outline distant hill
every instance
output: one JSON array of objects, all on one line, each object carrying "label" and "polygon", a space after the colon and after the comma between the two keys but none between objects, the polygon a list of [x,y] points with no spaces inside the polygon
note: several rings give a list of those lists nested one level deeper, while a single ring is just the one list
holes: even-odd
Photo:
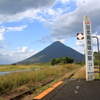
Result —
[{"label": "distant hill", "polygon": [[53,43],[41,51],[34,55],[22,61],[18,62],[19,64],[26,63],[40,63],[51,62],[49,61],[53,58],[68,57],[72,57],[74,60],[75,61],[83,61],[84,59],[84,55],[69,47],[58,41],[57,41]]}]

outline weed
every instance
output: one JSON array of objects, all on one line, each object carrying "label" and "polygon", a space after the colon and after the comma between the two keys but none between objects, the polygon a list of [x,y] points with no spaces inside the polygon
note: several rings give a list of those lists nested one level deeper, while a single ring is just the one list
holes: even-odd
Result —
[{"label": "weed", "polygon": [[[28,86],[31,86],[34,87],[34,83],[36,83],[36,82],[42,82],[42,80],[46,79],[46,78],[49,78],[49,77],[55,78],[55,79],[58,78],[58,76],[60,77],[61,75],[63,75],[68,72],[68,68],[71,69],[70,71],[72,71],[72,70],[81,66],[75,65],[75,64],[68,64],[68,65],[66,64],[66,65],[57,66],[56,68],[51,68],[51,66],[46,66],[46,65],[48,65],[48,64],[44,64],[45,66],[42,68],[42,67],[41,68],[42,68],[42,70],[34,71],[34,70],[31,70],[31,71],[26,71],[26,72],[16,72],[16,73],[11,73],[12,74],[4,75],[4,76],[0,76],[0,94],[2,94],[5,93],[11,90],[24,85],[28,85]],[[16,69],[25,69],[26,68],[26,69],[33,68],[35,67],[36,68],[36,67],[39,68],[40,66],[43,66],[43,65],[40,65],[40,64],[38,65],[38,64],[31,64],[26,66],[26,65],[16,65],[16,66],[12,65],[10,66],[10,65],[4,66],[4,69],[2,68],[2,66],[0,67],[0,69],[3,69],[4,70],[5,69],[8,70],[8,69],[13,69],[16,70]],[[10,67],[7,69],[7,67]],[[30,88],[31,88],[31,87]]]},{"label": "weed", "polygon": [[85,79],[86,77],[86,71],[85,66],[83,67],[75,73],[75,75],[71,78],[80,78]]}]

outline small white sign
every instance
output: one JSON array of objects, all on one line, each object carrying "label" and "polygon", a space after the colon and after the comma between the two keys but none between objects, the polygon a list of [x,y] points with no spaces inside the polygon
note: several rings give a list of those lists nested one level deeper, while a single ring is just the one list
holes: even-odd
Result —
[{"label": "small white sign", "polygon": [[83,33],[77,33],[77,39],[80,40],[84,39],[84,37]]},{"label": "small white sign", "polygon": [[93,81],[94,79],[94,68],[93,55],[93,51],[92,47],[93,49],[92,44],[92,34],[91,27],[91,23],[90,19],[86,16],[85,15],[83,22],[84,31],[84,35],[85,49],[85,53],[86,67],[86,80],[89,81]]}]

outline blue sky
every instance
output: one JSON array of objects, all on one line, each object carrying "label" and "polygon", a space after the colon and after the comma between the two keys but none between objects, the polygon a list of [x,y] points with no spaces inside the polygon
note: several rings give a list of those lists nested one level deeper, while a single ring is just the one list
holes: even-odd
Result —
[{"label": "blue sky", "polygon": [[[0,0],[0,64],[10,64],[27,58],[33,55],[42,50],[46,47],[52,43],[56,41],[60,41],[66,45],[78,51],[79,52],[84,53],[84,41],[82,40],[77,40],[76,38],[76,34],[80,32],[83,32],[83,19],[84,15],[86,15],[91,19],[92,25],[92,35],[94,36],[98,36],[99,39],[100,37],[100,1],[98,0],[48,0]],[[94,38],[93,41],[93,45],[94,43],[93,50],[96,51],[97,49],[96,45],[96,41]]]}]

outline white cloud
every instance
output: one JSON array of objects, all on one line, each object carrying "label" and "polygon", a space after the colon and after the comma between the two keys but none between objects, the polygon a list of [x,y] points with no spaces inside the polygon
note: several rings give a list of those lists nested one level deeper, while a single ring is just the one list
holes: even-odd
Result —
[{"label": "white cloud", "polygon": [[61,13],[64,11],[62,8],[57,8],[57,10],[60,14]]},{"label": "white cloud", "polygon": [[42,8],[46,7],[46,8],[50,7],[54,4],[55,0],[36,0],[38,1],[34,0],[15,0],[17,1],[9,0],[10,1],[6,0],[0,0],[0,13],[6,15],[13,15],[17,13],[26,11],[28,9],[34,8],[35,9]]},{"label": "white cloud", "polygon": [[54,15],[55,11],[56,10],[50,9],[48,11],[49,16],[50,15]]},{"label": "white cloud", "polygon": [[72,12],[67,13],[62,15],[52,24],[51,35],[57,39],[65,39],[69,37],[75,37],[77,33],[82,32],[83,32],[83,19],[84,15],[88,15],[86,16],[90,17],[92,24],[92,29],[93,33],[96,31],[100,32],[100,20],[99,22],[100,18],[99,16],[100,16],[99,10],[100,8],[100,1],[91,0],[93,1],[91,1],[89,0],[84,3],[83,4],[84,0],[80,1],[82,0],[75,0],[77,4],[77,9]]},{"label": "white cloud", "polygon": [[15,51],[11,51],[1,50],[0,53],[0,60],[1,58],[0,63],[1,64],[8,64],[15,63],[22,60],[27,58],[37,53],[37,51],[33,50],[28,50],[28,47],[21,47],[23,48],[18,48],[18,50],[16,49]]},{"label": "white cloud", "polygon": [[1,27],[0,32],[0,44],[4,39],[3,35],[5,31],[5,28],[3,27]]},{"label": "white cloud", "polygon": [[77,46],[83,46],[84,44],[84,40],[77,40],[76,43]]},{"label": "white cloud", "polygon": [[57,0],[60,1],[63,3],[65,3],[69,1],[73,1],[71,0]]},{"label": "white cloud", "polygon": [[91,36],[94,36],[94,38],[92,38],[94,48],[96,46],[97,49],[98,44],[97,44],[98,42],[100,47],[100,34],[99,36],[97,32],[96,32]]},{"label": "white cloud", "polygon": [[[12,31],[23,31],[23,29],[27,27],[27,25],[23,25],[19,27],[3,27],[3,25],[0,29],[0,42],[1,44],[4,39],[4,36],[3,36],[5,32]],[[2,47],[2,46],[1,45],[1,47]]]},{"label": "white cloud", "polygon": [[[8,1],[4,0],[3,1],[2,3],[0,0],[0,23],[7,22],[14,22],[23,20],[27,19],[33,21],[30,19],[38,19],[40,21],[44,21],[44,19],[39,13],[43,10],[41,9],[46,10],[53,6],[56,0],[47,0],[49,1],[45,0],[36,0],[38,1],[32,0],[24,0],[24,3],[23,0],[17,0],[13,2],[13,0]],[[52,11],[49,11],[49,13],[52,13]]]},{"label": "white cloud", "polygon": [[[33,1],[29,1],[28,3],[24,5],[25,1],[24,4],[22,1],[22,5],[20,2],[23,0],[18,1],[20,0],[16,1],[17,4],[20,4],[18,9],[14,8],[14,7],[13,5],[12,7],[8,9],[5,7],[6,8],[1,7],[1,11],[3,9],[6,14],[5,15],[2,11],[0,14],[0,23],[7,22],[11,22],[22,21],[26,20],[34,22],[32,21],[35,19],[36,19],[42,22],[46,21],[48,20],[49,22],[57,20],[60,16],[60,14],[64,12],[64,10],[65,12],[67,8],[65,6],[65,9],[59,8],[58,8],[55,10],[49,7],[52,7],[55,3],[56,5],[55,1],[57,0],[48,0],[48,2],[45,0],[38,1],[36,2],[34,0]],[[60,0],[63,2],[70,1],[68,0]],[[35,2],[34,4],[32,5],[30,5],[28,4],[33,2]],[[7,1],[4,0],[4,5]],[[25,6],[25,8],[23,11],[23,6]],[[12,9],[13,7],[15,11],[15,13]],[[36,8],[35,5],[38,5]],[[6,11],[5,9],[7,9],[7,13]],[[74,0],[70,0],[72,1]],[[44,1],[44,5],[43,3]],[[20,7],[20,11],[19,9]],[[8,4],[9,6],[9,3]],[[30,7],[31,6],[33,7]],[[69,10],[69,7],[68,8]]]},{"label": "white cloud", "polygon": [[[40,21],[40,22],[44,22],[48,20],[48,22],[50,22],[54,21],[61,16],[59,15],[64,12],[65,10],[66,12],[66,9],[58,8],[55,10],[49,7],[40,7],[42,8],[38,7],[40,8],[36,7],[38,8],[31,7],[33,8],[29,8],[24,11],[21,11],[14,14],[10,14],[6,15],[1,13],[0,16],[0,23],[7,22],[12,22],[23,21],[27,20],[31,22],[34,22],[34,19],[36,19]],[[51,1],[55,1],[57,0],[53,0]],[[53,2],[52,5],[53,7]],[[44,0],[40,0],[42,1]],[[50,0],[49,1],[50,3]]]},{"label": "white cloud", "polygon": [[84,46],[79,46],[75,48],[72,48],[79,52],[83,54],[85,54],[85,51]]},{"label": "white cloud", "polygon": [[57,39],[55,37],[53,41],[56,42],[54,41],[59,41],[63,43],[67,40],[65,39]]},{"label": "white cloud", "polygon": [[[100,32],[100,10],[100,1],[93,0],[91,1],[92,0],[37,0],[37,3],[36,0],[24,0],[26,2],[23,2],[23,0],[17,0],[13,1],[14,0],[6,1],[8,0],[4,0],[1,2],[0,0],[0,23],[7,22],[15,22],[19,21],[23,22],[27,21],[34,22],[34,18],[35,19],[41,22],[45,22],[45,26],[51,27],[50,35],[54,38],[54,41],[59,41],[64,42],[67,38],[71,37],[75,37],[77,33],[82,32],[83,30],[83,19],[84,15],[86,15],[90,17],[92,24],[92,29],[94,34],[95,32],[96,36],[100,37],[100,35],[98,35]],[[10,59],[13,59],[13,61],[16,61],[20,60],[24,58],[28,57],[33,54],[36,53],[34,50],[28,50],[28,47],[24,47],[20,48],[16,51],[11,51],[9,52],[5,51],[0,54],[3,55],[0,59],[4,59],[2,61],[5,59],[9,59],[9,62],[13,62]],[[21,25],[23,26],[15,27],[2,27],[0,30],[0,44],[4,39],[3,35],[5,31],[22,31],[28,26],[26,25]],[[60,1],[60,3],[63,3],[61,9],[60,7],[55,9],[54,9],[51,7],[55,4],[54,3],[56,4]],[[82,45],[85,43],[77,41],[76,40],[76,45],[80,46],[79,50],[81,51],[83,47]],[[74,1],[76,7],[77,8],[72,11],[70,10],[74,7],[72,4],[72,7],[69,7],[68,4],[71,4],[72,1]],[[45,37],[38,41],[41,42],[45,42],[46,40]],[[93,43],[96,44],[96,40],[94,38]],[[20,6],[15,6],[15,4],[18,5]],[[2,7],[2,2],[4,3]],[[46,37],[48,40],[50,39]],[[5,5],[6,3],[7,5],[7,6]],[[44,39],[45,41],[43,41]],[[10,6],[11,5],[13,6]],[[71,12],[68,12],[69,11]],[[56,1],[56,3],[55,2]]]},{"label": "white cloud", "polygon": [[[98,47],[97,41],[97,37],[98,39],[99,41],[98,40],[99,44],[99,48],[100,46],[100,35],[98,35],[98,32],[95,32],[95,34],[94,32],[92,36],[95,36],[96,38],[92,38],[93,50],[93,51],[97,51],[98,53]],[[84,45],[85,47],[84,43],[84,39],[82,40],[77,40],[76,42],[76,46],[78,46],[78,47],[74,49],[84,54],[84,48],[85,50]]]},{"label": "white cloud", "polygon": [[23,25],[19,27],[6,27],[6,30],[9,31],[23,31],[23,29],[27,27],[27,25]]},{"label": "white cloud", "polygon": [[40,19],[41,21],[41,17],[39,16],[38,15],[39,11],[40,13],[40,9],[35,9],[37,10],[33,9],[29,9],[23,12],[20,12],[13,15],[5,15],[7,16],[3,15],[0,15],[0,23],[7,22],[14,22],[21,21],[27,19],[25,20],[30,19],[28,20],[33,19]]},{"label": "white cloud", "polygon": [[[85,50],[84,46],[79,46],[73,49],[75,49],[75,50],[83,54],[85,54]],[[98,51],[97,45],[93,45],[93,52],[95,51],[99,52]]]},{"label": "white cloud", "polygon": [[17,53],[26,53],[28,49],[28,47],[22,47],[22,49],[17,51]]},{"label": "white cloud", "polygon": [[8,55],[5,53],[1,54],[4,55]]}]

